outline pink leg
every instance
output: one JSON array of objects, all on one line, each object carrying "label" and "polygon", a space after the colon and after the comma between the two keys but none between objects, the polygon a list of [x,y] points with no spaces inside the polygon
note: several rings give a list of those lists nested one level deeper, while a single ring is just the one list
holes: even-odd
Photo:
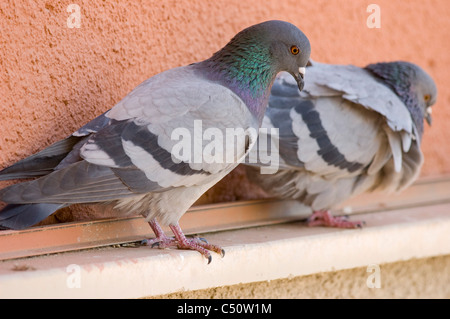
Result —
[{"label": "pink leg", "polygon": [[208,259],[208,265],[212,259],[211,255],[208,250],[214,251],[219,254],[223,257],[225,255],[225,251],[220,247],[215,245],[209,244],[206,240],[199,238],[186,238],[178,223],[169,225],[171,229],[175,236],[174,238],[167,237],[158,223],[154,218],[149,223],[157,238],[145,241],[146,244],[152,247],[156,246],[161,249],[172,247],[176,247],[182,249],[195,250],[199,252]]},{"label": "pink leg", "polygon": [[361,228],[364,222],[358,221],[349,221],[347,217],[343,216],[333,216],[327,209],[322,211],[314,211],[312,215],[308,218],[307,223],[308,226],[323,226],[341,228]]},{"label": "pink leg", "polygon": [[208,250],[213,251],[219,254],[223,257],[225,255],[225,251],[221,247],[214,245],[210,244],[204,239],[196,237],[192,238],[186,238],[180,227],[177,222],[177,224],[169,225],[169,226],[174,234],[177,242],[178,242],[178,248],[182,249],[195,250],[199,252],[208,259],[208,264],[211,262],[212,258]]},{"label": "pink leg", "polygon": [[156,238],[148,240],[147,239],[142,242],[146,244],[146,245],[151,246],[151,247],[164,245],[166,247],[171,246],[169,245],[176,246],[175,240],[173,238],[169,238],[164,232],[159,224],[156,220],[157,219],[153,219],[151,220],[150,220],[149,224],[155,234]]}]

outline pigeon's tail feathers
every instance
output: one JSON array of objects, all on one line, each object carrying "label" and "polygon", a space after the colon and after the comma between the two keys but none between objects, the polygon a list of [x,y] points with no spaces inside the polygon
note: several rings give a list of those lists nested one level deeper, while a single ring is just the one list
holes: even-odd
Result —
[{"label": "pigeon's tail feathers", "polygon": [[424,160],[423,154],[420,149],[420,145],[418,143],[414,143],[407,154],[403,158],[403,175],[398,187],[397,186],[397,191],[401,191],[410,186],[419,176]]},{"label": "pigeon's tail feathers", "polygon": [[41,151],[18,162],[0,171],[0,180],[5,180],[37,177],[46,175],[56,170],[61,169],[81,160],[80,155],[80,149],[92,133],[96,133],[111,123],[111,119],[107,117],[105,112],[82,127],[77,131],[68,137],[53,144]]},{"label": "pigeon's tail feathers", "polygon": [[384,165],[377,174],[372,175],[377,177],[377,181],[373,183],[373,185],[370,190],[385,191],[383,192],[390,193],[399,192],[410,186],[417,178],[419,176],[424,160],[423,154],[420,149],[420,145],[415,140],[411,145],[411,146],[408,152],[402,155],[401,170],[397,171],[395,162],[395,158],[391,157]]},{"label": "pigeon's tail feathers", "polygon": [[66,205],[62,204],[44,203],[37,204],[9,204],[3,208],[0,212],[0,228],[7,229],[13,229],[17,230],[26,228],[31,226],[39,222]]},{"label": "pigeon's tail feathers", "polygon": [[68,155],[74,148],[75,145],[79,142],[81,138],[76,136],[71,136],[53,144],[45,149],[14,164],[0,171],[0,180],[5,180],[27,178],[42,176],[46,175],[54,171],[54,170]]},{"label": "pigeon's tail feathers", "polygon": [[0,190],[0,199],[6,203],[11,204],[59,203],[69,204],[103,202],[129,196],[133,193],[109,167],[98,166],[84,161],[80,161],[66,167],[34,180],[12,185]]}]

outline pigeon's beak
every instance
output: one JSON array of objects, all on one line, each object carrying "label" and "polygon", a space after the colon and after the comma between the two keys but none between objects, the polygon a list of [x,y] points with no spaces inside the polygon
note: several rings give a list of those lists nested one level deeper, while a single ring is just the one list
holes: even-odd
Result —
[{"label": "pigeon's beak", "polygon": [[299,67],[298,72],[298,74],[295,74],[294,77],[297,82],[299,90],[302,91],[304,87],[304,78],[306,70],[306,68],[304,67]]},{"label": "pigeon's beak", "polygon": [[429,106],[428,108],[427,106],[425,118],[427,123],[428,123],[429,126],[433,125],[432,124],[432,118],[431,116],[432,112],[432,108]]}]

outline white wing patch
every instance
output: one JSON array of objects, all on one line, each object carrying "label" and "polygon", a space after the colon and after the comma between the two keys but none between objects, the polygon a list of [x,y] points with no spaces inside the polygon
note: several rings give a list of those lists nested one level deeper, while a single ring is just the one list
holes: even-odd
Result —
[{"label": "white wing patch", "polygon": [[99,146],[94,143],[91,143],[87,142],[87,143],[83,145],[80,149],[80,153],[81,157],[86,158],[88,158],[90,163],[99,165],[103,166],[114,167],[118,167],[112,158],[104,151],[99,148]]}]

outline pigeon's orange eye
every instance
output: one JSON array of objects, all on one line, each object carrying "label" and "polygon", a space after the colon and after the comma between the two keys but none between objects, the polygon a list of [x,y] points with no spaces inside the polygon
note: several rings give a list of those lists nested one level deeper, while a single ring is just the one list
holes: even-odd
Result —
[{"label": "pigeon's orange eye", "polygon": [[300,50],[297,46],[293,45],[292,47],[291,45],[290,52],[294,55],[296,55],[300,53]]},{"label": "pigeon's orange eye", "polygon": [[424,100],[425,102],[429,102],[431,100],[431,96],[429,94],[425,94],[427,95],[424,95]]}]

